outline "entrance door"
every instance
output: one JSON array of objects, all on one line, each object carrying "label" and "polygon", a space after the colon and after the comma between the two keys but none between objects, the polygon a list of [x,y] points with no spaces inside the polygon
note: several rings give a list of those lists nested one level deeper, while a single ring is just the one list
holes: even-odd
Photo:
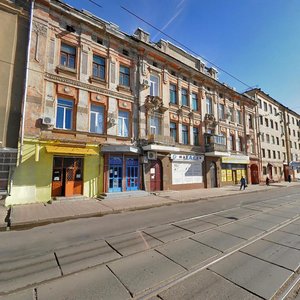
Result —
[{"label": "entrance door", "polygon": [[155,160],[157,161],[152,161],[150,169],[150,191],[157,191],[162,190],[162,165],[160,160]]},{"label": "entrance door", "polygon": [[83,158],[75,157],[53,157],[53,164],[52,187],[52,197],[59,196],[64,196],[81,195],[83,192],[83,178],[82,174],[83,166]]},{"label": "entrance door", "polygon": [[253,184],[257,184],[259,183],[258,172],[258,166],[254,164],[252,164],[251,167],[251,183]]},{"label": "entrance door", "polygon": [[111,192],[121,192],[122,190],[123,167],[123,161],[122,157],[110,157],[109,160],[109,186],[108,191]]},{"label": "entrance door", "polygon": [[127,158],[126,161],[126,190],[129,191],[135,191],[139,189],[139,172],[138,159],[134,158]]},{"label": "entrance door", "polygon": [[211,187],[217,187],[216,169],[216,164],[213,162],[211,162],[210,167],[210,175]]}]

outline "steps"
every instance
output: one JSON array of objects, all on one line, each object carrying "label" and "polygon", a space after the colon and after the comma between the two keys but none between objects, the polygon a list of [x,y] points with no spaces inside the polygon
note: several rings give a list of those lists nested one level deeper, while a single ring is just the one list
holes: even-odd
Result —
[{"label": "steps", "polygon": [[103,193],[97,197],[100,200],[108,199],[125,198],[142,197],[148,196],[151,194],[143,190],[139,190],[140,191],[117,192],[109,193]]}]

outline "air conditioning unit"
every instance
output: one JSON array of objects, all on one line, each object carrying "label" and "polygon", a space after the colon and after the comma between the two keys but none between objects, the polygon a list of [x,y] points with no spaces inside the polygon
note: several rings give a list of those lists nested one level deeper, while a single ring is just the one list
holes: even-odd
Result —
[{"label": "air conditioning unit", "polygon": [[43,117],[42,120],[42,124],[48,126],[54,126],[54,120],[50,117]]},{"label": "air conditioning unit", "polygon": [[144,87],[148,87],[149,85],[149,81],[147,79],[143,79],[142,84]]},{"label": "air conditioning unit", "polygon": [[147,158],[150,160],[156,160],[157,158],[157,153],[153,151],[148,151],[147,154]]}]

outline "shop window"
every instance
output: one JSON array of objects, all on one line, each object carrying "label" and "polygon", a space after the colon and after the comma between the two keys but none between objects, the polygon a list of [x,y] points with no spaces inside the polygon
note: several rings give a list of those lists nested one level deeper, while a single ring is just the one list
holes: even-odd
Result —
[{"label": "shop window", "polygon": [[150,77],[150,95],[153,96],[159,96],[159,87],[160,83],[159,78],[158,76],[151,74]]},{"label": "shop window", "polygon": [[76,63],[76,48],[67,44],[63,43],[61,43],[60,58],[60,65],[68,68],[75,69]]},{"label": "shop window", "polygon": [[129,112],[120,110],[118,114],[118,136],[123,137],[128,137],[129,135]]},{"label": "shop window", "polygon": [[169,89],[170,95],[170,103],[175,104],[177,104],[177,89],[176,85],[172,84],[170,84],[170,91]]},{"label": "shop window", "polygon": [[98,78],[102,80],[105,80],[105,59],[97,55],[93,55],[93,77]]},{"label": "shop window", "polygon": [[104,133],[104,107],[99,105],[95,105],[93,104],[91,105],[90,116],[90,132],[102,134]]},{"label": "shop window", "polygon": [[119,73],[119,84],[123,86],[130,87],[130,71],[129,67],[121,65],[120,64]]},{"label": "shop window", "polygon": [[188,145],[188,135],[189,131],[188,130],[188,126],[186,125],[182,125],[182,143],[186,145],[187,143]]},{"label": "shop window", "polygon": [[59,98],[57,104],[56,123],[56,128],[65,129],[69,130],[72,129],[73,113],[73,106],[74,104],[72,100],[60,99]]}]

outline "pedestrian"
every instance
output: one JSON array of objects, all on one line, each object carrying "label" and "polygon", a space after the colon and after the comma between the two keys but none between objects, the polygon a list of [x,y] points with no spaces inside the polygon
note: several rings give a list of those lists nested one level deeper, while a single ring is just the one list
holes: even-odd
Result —
[{"label": "pedestrian", "polygon": [[244,177],[242,176],[240,180],[240,190],[242,190],[242,187],[244,191],[246,187],[246,181]]},{"label": "pedestrian", "polygon": [[288,178],[288,182],[291,183],[291,175],[289,173]]},{"label": "pedestrian", "polygon": [[270,182],[270,181],[268,177],[267,175],[266,180],[266,185],[269,186]]}]

